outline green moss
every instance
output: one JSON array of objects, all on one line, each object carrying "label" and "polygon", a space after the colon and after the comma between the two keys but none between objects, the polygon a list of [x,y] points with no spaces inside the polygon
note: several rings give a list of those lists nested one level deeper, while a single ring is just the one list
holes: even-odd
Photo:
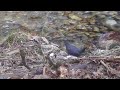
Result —
[{"label": "green moss", "polygon": [[12,35],[10,35],[6,41],[7,42],[10,44],[12,44],[14,40],[15,36],[13,33]]}]

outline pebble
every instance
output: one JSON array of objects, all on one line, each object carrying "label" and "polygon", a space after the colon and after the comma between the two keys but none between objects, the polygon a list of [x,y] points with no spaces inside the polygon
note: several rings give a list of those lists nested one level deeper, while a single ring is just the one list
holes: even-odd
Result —
[{"label": "pebble", "polygon": [[76,20],[81,20],[83,19],[73,14],[69,14],[69,18]]},{"label": "pebble", "polygon": [[108,20],[107,19],[106,24],[112,26],[118,23],[114,20]]},{"label": "pebble", "polygon": [[94,27],[94,30],[95,32],[99,32],[99,28],[98,27]]}]

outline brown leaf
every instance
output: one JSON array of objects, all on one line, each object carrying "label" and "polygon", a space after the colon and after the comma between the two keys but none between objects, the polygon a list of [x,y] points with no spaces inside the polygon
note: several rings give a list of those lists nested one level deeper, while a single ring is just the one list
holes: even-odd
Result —
[{"label": "brown leaf", "polygon": [[63,65],[59,67],[60,74],[60,78],[61,76],[62,78],[68,76],[69,72],[67,67]]}]

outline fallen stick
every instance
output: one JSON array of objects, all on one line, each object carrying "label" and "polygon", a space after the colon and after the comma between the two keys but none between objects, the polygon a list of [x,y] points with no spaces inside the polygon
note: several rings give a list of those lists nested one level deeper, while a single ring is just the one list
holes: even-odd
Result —
[{"label": "fallen stick", "polygon": [[88,57],[81,57],[76,59],[70,60],[69,64],[70,63],[79,62],[82,60],[87,60],[98,61],[103,60],[109,62],[120,63],[120,56],[101,56],[103,57],[99,56],[90,56]]},{"label": "fallen stick", "polygon": [[102,61],[100,61],[102,65],[106,68],[107,68],[108,71],[112,74],[118,76],[116,77],[120,77],[120,72],[112,68],[106,64],[101,60]]}]

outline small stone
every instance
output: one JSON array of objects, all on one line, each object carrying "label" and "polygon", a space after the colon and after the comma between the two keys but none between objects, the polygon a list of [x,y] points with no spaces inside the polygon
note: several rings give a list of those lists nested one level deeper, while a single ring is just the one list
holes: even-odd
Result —
[{"label": "small stone", "polygon": [[73,14],[69,14],[69,18],[76,20],[81,20],[83,19]]},{"label": "small stone", "polygon": [[88,36],[90,36],[90,33],[86,32],[84,34]]},{"label": "small stone", "polygon": [[77,25],[76,28],[77,29],[87,30],[85,29],[87,28],[83,25]]},{"label": "small stone", "polygon": [[113,30],[116,31],[120,31],[120,24],[116,24],[110,28]]},{"label": "small stone", "polygon": [[99,32],[99,28],[98,27],[94,27],[94,30],[95,32]]},{"label": "small stone", "polygon": [[90,19],[89,23],[90,21],[90,24],[95,24],[95,22],[96,22],[94,18]]},{"label": "small stone", "polygon": [[108,20],[107,19],[106,24],[112,26],[118,23],[114,20]]},{"label": "small stone", "polygon": [[103,18],[107,17],[104,15],[98,14],[97,16],[102,19]]}]

